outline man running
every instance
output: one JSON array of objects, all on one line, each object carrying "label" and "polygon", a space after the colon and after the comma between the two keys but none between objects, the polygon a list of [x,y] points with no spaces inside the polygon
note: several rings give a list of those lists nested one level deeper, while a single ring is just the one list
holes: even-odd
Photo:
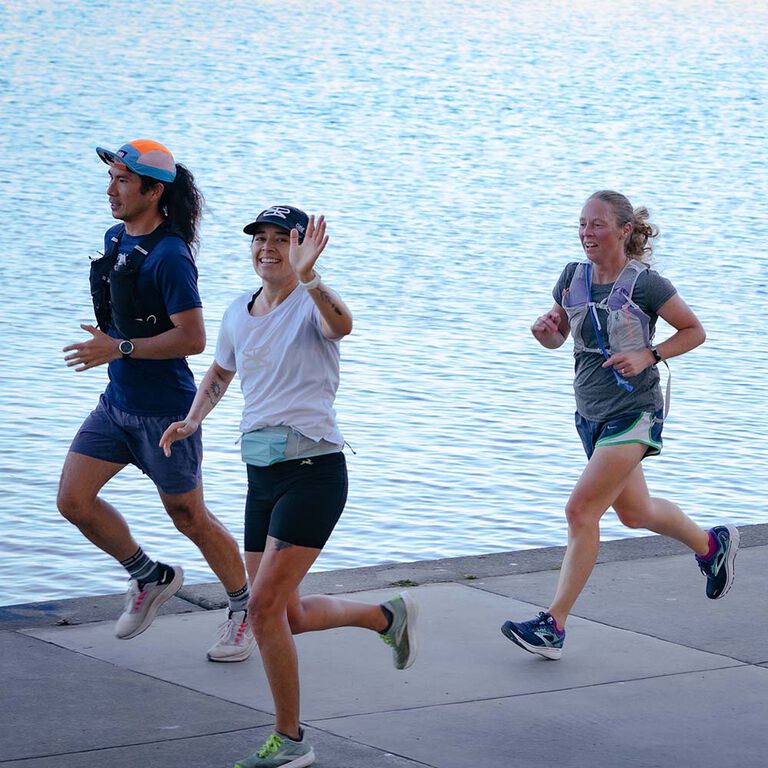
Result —
[{"label": "man running", "polygon": [[115,152],[97,147],[98,156],[109,166],[108,198],[113,218],[121,221],[106,232],[104,256],[91,264],[91,289],[98,326],[80,325],[91,337],[64,348],[66,364],[79,372],[108,363],[109,385],[73,440],[62,471],[57,503],[60,513],[98,547],[119,561],[131,577],[125,608],[116,625],[117,638],[133,638],[148,628],[159,608],[183,586],[183,569],[151,559],[134,539],[123,516],[98,494],[106,483],[129,464],[134,464],[155,483],[162,503],[177,528],[196,544],[227,591],[230,614],[207,658],[216,661],[241,661],[249,656],[255,644],[246,616],[249,592],[243,563],[235,540],[204,504],[201,477],[202,443],[199,433],[167,458],[157,445],[166,427],[187,413],[197,390],[185,357],[203,352],[206,338],[194,259],[203,199],[188,168],[176,162],[168,149],[155,141],[136,139]]}]

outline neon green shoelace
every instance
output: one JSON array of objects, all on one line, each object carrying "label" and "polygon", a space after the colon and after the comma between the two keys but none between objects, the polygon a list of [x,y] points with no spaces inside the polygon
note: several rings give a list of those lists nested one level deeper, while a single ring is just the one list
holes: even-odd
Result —
[{"label": "neon green shoelace", "polygon": [[270,756],[279,750],[283,742],[281,738],[275,734],[272,734],[262,746],[258,752],[258,756],[263,759]]}]

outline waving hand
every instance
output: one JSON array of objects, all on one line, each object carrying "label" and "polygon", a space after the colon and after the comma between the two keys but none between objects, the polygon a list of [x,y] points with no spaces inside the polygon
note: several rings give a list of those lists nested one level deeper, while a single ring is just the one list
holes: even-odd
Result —
[{"label": "waving hand", "polygon": [[314,265],[328,242],[328,237],[325,233],[326,229],[325,217],[321,215],[315,224],[315,216],[310,216],[304,240],[300,243],[297,229],[291,231],[290,239],[289,260],[295,274],[302,283],[312,281]]}]

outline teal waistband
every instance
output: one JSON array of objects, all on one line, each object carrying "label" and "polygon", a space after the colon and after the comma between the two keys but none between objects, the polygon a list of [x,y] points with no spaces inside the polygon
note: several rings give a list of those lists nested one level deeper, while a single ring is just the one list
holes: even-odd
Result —
[{"label": "teal waistband", "polygon": [[327,454],[341,451],[342,447],[324,440],[316,441],[309,438],[291,427],[285,426],[267,427],[242,434],[241,453],[243,462],[256,466],[268,466],[278,462]]}]

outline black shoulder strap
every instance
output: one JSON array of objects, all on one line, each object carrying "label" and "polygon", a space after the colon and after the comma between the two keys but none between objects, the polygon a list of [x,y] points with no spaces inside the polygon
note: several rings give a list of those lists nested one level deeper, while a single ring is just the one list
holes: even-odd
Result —
[{"label": "black shoulder strap", "polygon": [[161,240],[167,236],[175,234],[163,223],[157,227],[154,231],[142,238],[140,242],[135,245],[130,254],[127,255],[126,265],[130,271],[138,272],[144,261]]},{"label": "black shoulder strap", "polygon": [[125,232],[125,225],[121,223],[117,232],[112,236],[110,241],[105,250],[105,258],[116,260],[118,254],[120,243]]}]

